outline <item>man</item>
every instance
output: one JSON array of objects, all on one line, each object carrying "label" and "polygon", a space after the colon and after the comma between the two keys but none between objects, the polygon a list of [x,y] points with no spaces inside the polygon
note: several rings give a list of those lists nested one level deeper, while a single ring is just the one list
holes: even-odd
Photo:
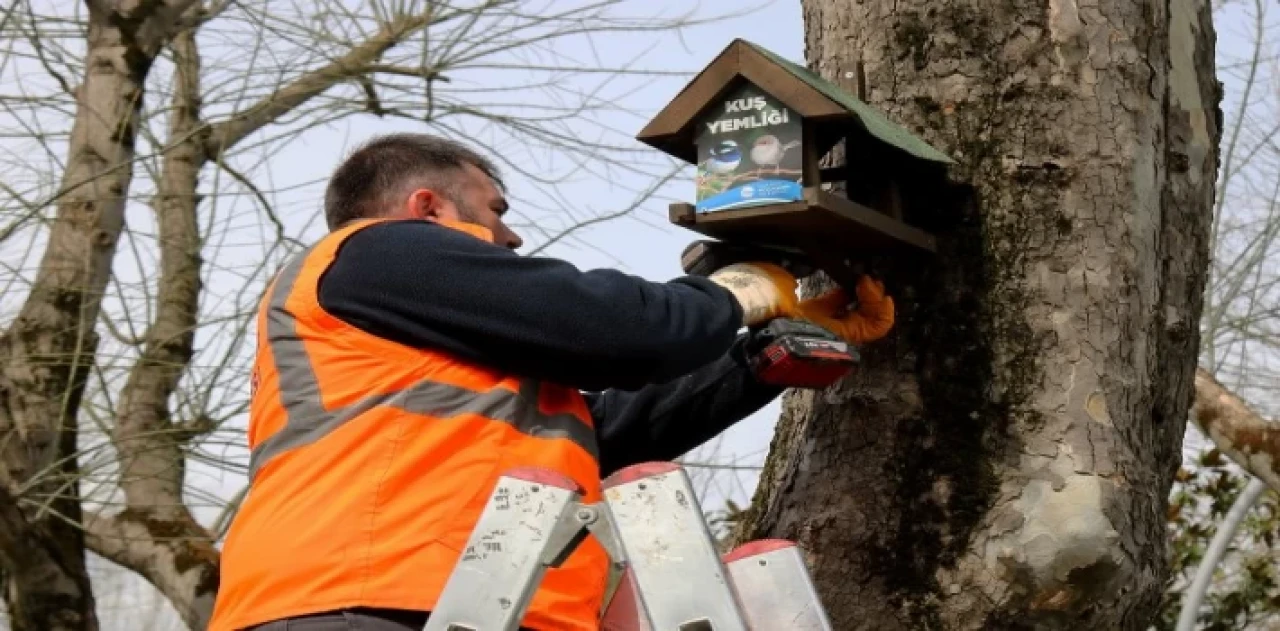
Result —
[{"label": "man", "polygon": [[[753,333],[738,334],[777,317],[807,317],[857,342],[882,336],[892,324],[892,302],[869,280],[860,289],[860,312],[836,320],[841,295],[798,303],[795,278],[772,265],[735,265],[708,278],[687,277],[660,284],[610,270],[580,271],[564,261],[515,255],[522,241],[502,220],[508,209],[494,165],[463,146],[431,136],[400,134],[378,138],[353,153],[332,175],[324,202],[330,234],[286,266],[268,288],[259,311],[249,430],[251,488],[228,534],[211,631],[293,629],[421,629],[500,473],[519,465],[555,469],[582,485],[585,501],[599,501],[600,478],[633,463],[677,458],[769,403],[781,390],[755,381],[745,364]],[[530,630],[594,630],[606,580],[607,556],[590,537],[562,566],[548,573],[523,622]]]}]

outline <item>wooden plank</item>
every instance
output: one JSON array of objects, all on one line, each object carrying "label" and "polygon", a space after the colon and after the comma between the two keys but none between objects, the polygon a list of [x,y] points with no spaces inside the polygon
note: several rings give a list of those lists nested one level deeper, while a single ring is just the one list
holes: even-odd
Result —
[{"label": "wooden plank", "polygon": [[851,94],[860,101],[866,102],[867,87],[866,83],[865,68],[862,61],[853,59],[843,59],[838,61],[835,74],[836,79],[831,82],[843,90]]},{"label": "wooden plank", "polygon": [[703,70],[636,135],[638,140],[689,162],[696,162],[696,155],[692,136],[687,133],[696,116],[722,93],[727,90],[739,75],[739,52],[746,46],[735,40]]},{"label": "wooden plank", "polygon": [[805,188],[806,201],[687,215],[687,207],[676,213],[673,209],[673,223],[710,237],[725,240],[743,240],[756,243],[849,255],[859,252],[888,252],[909,256],[937,251],[934,237],[884,214],[814,188]]},{"label": "wooden plank", "polygon": [[903,244],[928,252],[936,252],[936,240],[934,236],[924,231],[909,225],[885,213],[879,212],[845,198],[814,188],[805,188],[805,198],[812,206],[820,208],[833,215],[841,217],[857,225],[859,230],[877,234],[878,238],[873,240],[886,240]]},{"label": "wooden plank", "polygon": [[767,58],[749,47],[744,47],[738,59],[739,73],[753,83],[773,95],[806,118],[816,119],[831,118],[851,118],[852,114],[842,105],[830,99],[819,91]]},{"label": "wooden plank", "polygon": [[740,40],[735,40],[674,97],[636,136],[638,140],[678,158],[694,163],[698,160],[693,143],[692,127],[697,116],[730,89],[739,78],[751,82],[780,101],[803,118],[824,121],[851,119],[853,115],[839,104]]},{"label": "wooden plank", "polygon": [[801,144],[802,154],[802,173],[801,184],[805,187],[816,187],[821,185],[821,172],[820,161],[823,155],[820,151],[819,145],[815,131],[816,123],[807,119],[802,122],[802,140]]},{"label": "wooden plank", "polygon": [[693,204],[683,203],[673,203],[669,205],[669,220],[673,223],[679,225],[691,225],[696,223],[696,208]]},{"label": "wooden plank", "polygon": [[796,234],[805,232],[803,225],[807,221],[804,216],[810,207],[806,202],[799,202],[695,214],[692,221],[679,222],[677,225],[709,237],[725,240],[743,240],[754,243],[784,247],[797,247]]}]

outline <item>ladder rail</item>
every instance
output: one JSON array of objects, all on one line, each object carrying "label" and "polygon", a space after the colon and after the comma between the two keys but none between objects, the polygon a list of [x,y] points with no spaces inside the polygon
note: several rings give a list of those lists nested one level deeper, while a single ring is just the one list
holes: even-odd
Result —
[{"label": "ladder rail", "polygon": [[556,472],[534,468],[519,468],[507,472],[500,478],[430,616],[423,631],[517,631],[531,600],[548,568],[557,566],[586,534],[578,522],[580,489],[571,479]]},{"label": "ladder rail", "polygon": [[667,462],[652,462],[635,465],[619,471],[605,480],[602,485],[605,505],[619,540],[634,590],[639,612],[653,629],[664,631],[749,631],[735,593],[687,474],[678,464]]},{"label": "ladder rail", "polygon": [[764,539],[750,542],[738,547],[723,558],[735,589],[738,594],[750,627],[757,630],[784,629],[791,631],[831,631],[831,625],[806,565],[801,550],[793,541],[778,539]]}]

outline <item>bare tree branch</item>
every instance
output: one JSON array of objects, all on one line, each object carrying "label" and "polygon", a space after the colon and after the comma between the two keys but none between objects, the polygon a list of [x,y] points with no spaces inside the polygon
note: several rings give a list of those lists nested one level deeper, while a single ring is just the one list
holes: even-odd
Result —
[{"label": "bare tree branch", "polygon": [[407,36],[431,23],[434,15],[429,11],[418,15],[401,17],[388,24],[382,31],[367,41],[355,47],[342,57],[319,69],[307,73],[268,96],[260,102],[213,126],[205,150],[208,155],[217,156],[234,146],[250,134],[338,83],[361,74],[388,49],[402,41]]},{"label": "bare tree branch", "polygon": [[[151,510],[144,513],[128,509],[114,517],[91,513],[84,517],[87,546],[96,553],[138,573],[168,597],[183,619],[193,629],[204,629],[207,625],[208,612],[212,610],[218,583],[219,553],[211,542],[211,535],[190,517],[156,518]],[[180,594],[195,595],[189,598],[173,598]]]},{"label": "bare tree branch", "polygon": [[1237,464],[1275,489],[1280,491],[1280,424],[1266,420],[1251,409],[1244,401],[1221,384],[1206,370],[1198,369],[1195,380],[1195,401],[1190,412],[1191,420],[1214,442],[1215,446]]},{"label": "bare tree branch", "polygon": [[178,430],[171,420],[168,402],[192,357],[201,286],[201,248],[197,214],[199,169],[206,160],[203,138],[196,131],[200,126],[200,59],[194,31],[186,29],[173,39],[175,89],[170,114],[169,138],[182,139],[166,151],[153,205],[159,223],[160,274],[155,316],[147,330],[143,352],[134,365],[123,389],[111,438],[120,459],[120,485],[126,499],[126,512],[116,517],[94,516],[88,523],[89,547],[104,556],[145,576],[168,597],[192,630],[207,626],[217,586],[217,556],[208,533],[198,525],[183,501],[184,473],[182,439],[191,433]]}]

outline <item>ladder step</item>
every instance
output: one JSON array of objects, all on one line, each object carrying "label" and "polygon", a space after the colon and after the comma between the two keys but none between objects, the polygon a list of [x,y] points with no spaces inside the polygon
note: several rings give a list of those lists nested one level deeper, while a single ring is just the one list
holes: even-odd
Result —
[{"label": "ladder step", "polygon": [[746,543],[723,557],[751,628],[796,631],[831,631],[831,626],[811,578],[800,548],[790,540],[768,539]]},{"label": "ladder step", "polygon": [[501,476],[435,606],[423,631],[516,631],[548,567],[555,567],[572,548],[571,541],[586,535],[574,518],[580,496],[580,488],[573,480],[557,472],[533,467],[523,467],[508,471]]},{"label": "ladder step", "polygon": [[[648,628],[660,631],[748,631],[726,569],[722,562],[687,474],[679,465],[669,462],[640,463],[617,472],[602,482],[604,501],[627,564],[627,572],[638,607],[647,619]],[[628,595],[619,588],[619,599]]]}]

